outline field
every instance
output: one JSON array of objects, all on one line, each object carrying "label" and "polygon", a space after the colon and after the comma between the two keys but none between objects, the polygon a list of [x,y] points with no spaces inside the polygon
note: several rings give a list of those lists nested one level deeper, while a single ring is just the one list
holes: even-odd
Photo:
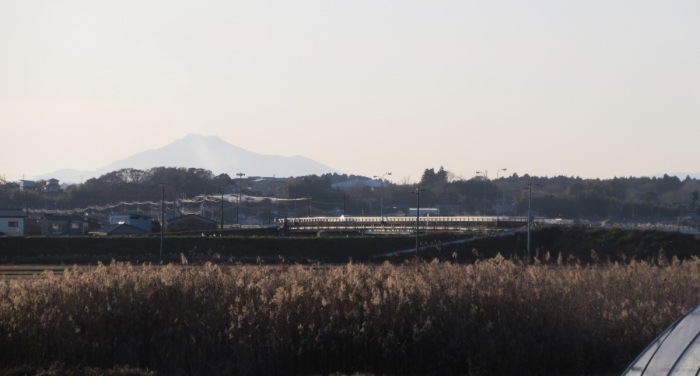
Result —
[{"label": "field", "polygon": [[447,261],[406,261],[401,263],[321,265],[187,265],[184,256],[180,264],[158,265],[115,262],[95,267],[72,267],[33,276],[8,273],[0,282],[0,371],[10,374],[89,374],[109,370],[113,374],[206,375],[339,374],[584,375],[619,374],[657,334],[700,300],[700,291],[692,287],[700,285],[700,260],[695,258],[587,265],[542,257],[535,266],[525,266],[498,256],[466,264]]},{"label": "field", "polygon": [[47,273],[58,275],[62,275],[66,267],[58,265],[50,266],[52,265],[0,265],[0,278],[5,280],[14,279],[39,278],[45,278]]}]

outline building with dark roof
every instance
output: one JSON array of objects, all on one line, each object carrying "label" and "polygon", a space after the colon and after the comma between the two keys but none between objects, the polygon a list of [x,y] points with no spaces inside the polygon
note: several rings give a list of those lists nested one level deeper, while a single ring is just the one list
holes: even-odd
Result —
[{"label": "building with dark roof", "polygon": [[54,215],[48,214],[41,218],[41,234],[45,236],[79,236],[87,234],[89,228],[87,219],[79,215]]},{"label": "building with dark roof", "polygon": [[192,214],[190,215],[185,215],[167,220],[165,230],[169,232],[188,231],[194,231],[213,230],[217,229],[219,222],[197,215]]},{"label": "building with dark roof", "polygon": [[138,235],[145,235],[150,234],[150,232],[138,227],[124,223],[115,223],[117,224],[112,224],[90,232],[90,233],[94,235],[105,236],[122,236],[129,235],[127,236]]},{"label": "building with dark roof", "polygon": [[137,227],[146,231],[150,232],[153,226],[153,218],[151,217],[139,214],[114,214],[109,217],[110,224],[128,224],[132,226]]}]

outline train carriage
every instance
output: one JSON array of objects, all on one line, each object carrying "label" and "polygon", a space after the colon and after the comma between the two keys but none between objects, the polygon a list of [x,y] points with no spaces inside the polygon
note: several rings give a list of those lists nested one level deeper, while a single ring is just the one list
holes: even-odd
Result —
[{"label": "train carriage", "polygon": [[[417,228],[421,231],[439,231],[462,232],[481,229],[498,229],[502,230],[519,228],[527,226],[527,217],[517,216],[423,216],[419,217],[411,216],[386,216],[382,217],[374,216],[342,216],[338,217],[322,217],[286,218],[278,220],[278,229],[290,232],[332,231],[345,232],[358,232],[366,234],[415,233]],[[534,218],[530,224],[541,225],[574,225],[574,220]]]}]

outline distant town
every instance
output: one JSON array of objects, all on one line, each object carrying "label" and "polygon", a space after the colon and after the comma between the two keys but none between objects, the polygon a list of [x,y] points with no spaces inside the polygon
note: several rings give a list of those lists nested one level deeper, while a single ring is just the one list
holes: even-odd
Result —
[{"label": "distant town", "polygon": [[700,181],[689,177],[682,180],[675,176],[618,178],[603,180],[561,176],[549,177],[510,174],[504,169],[496,173],[480,172],[467,179],[457,179],[446,169],[425,169],[420,182],[413,184],[392,183],[390,171],[370,177],[334,173],[283,178],[277,177],[249,176],[241,172],[232,177],[226,174],[215,175],[208,169],[159,167],[150,169],[120,169],[78,184],[62,184],[58,179],[8,181],[0,180],[0,233],[7,236],[77,236],[146,235],[162,231],[177,232],[272,227],[285,218],[348,217],[463,216],[516,217],[560,219],[579,225],[666,229],[672,231],[696,232],[700,223]]}]

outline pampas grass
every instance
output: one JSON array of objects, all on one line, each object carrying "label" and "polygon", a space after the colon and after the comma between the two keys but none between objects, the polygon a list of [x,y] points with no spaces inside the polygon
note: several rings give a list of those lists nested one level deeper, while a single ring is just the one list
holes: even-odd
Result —
[{"label": "pampas grass", "polygon": [[57,362],[72,367],[119,368],[150,370],[160,374],[191,374],[208,375],[369,373],[378,374],[550,375],[619,372],[661,331],[700,300],[700,261],[696,259],[662,265],[640,262],[588,266],[555,264],[524,266],[498,257],[468,265],[437,261],[379,265],[349,264],[338,266],[252,266],[185,265],[141,266],[119,263],[88,268],[67,268],[60,277],[48,272],[40,278],[0,280],[0,368],[8,369],[28,364],[46,368]]}]

